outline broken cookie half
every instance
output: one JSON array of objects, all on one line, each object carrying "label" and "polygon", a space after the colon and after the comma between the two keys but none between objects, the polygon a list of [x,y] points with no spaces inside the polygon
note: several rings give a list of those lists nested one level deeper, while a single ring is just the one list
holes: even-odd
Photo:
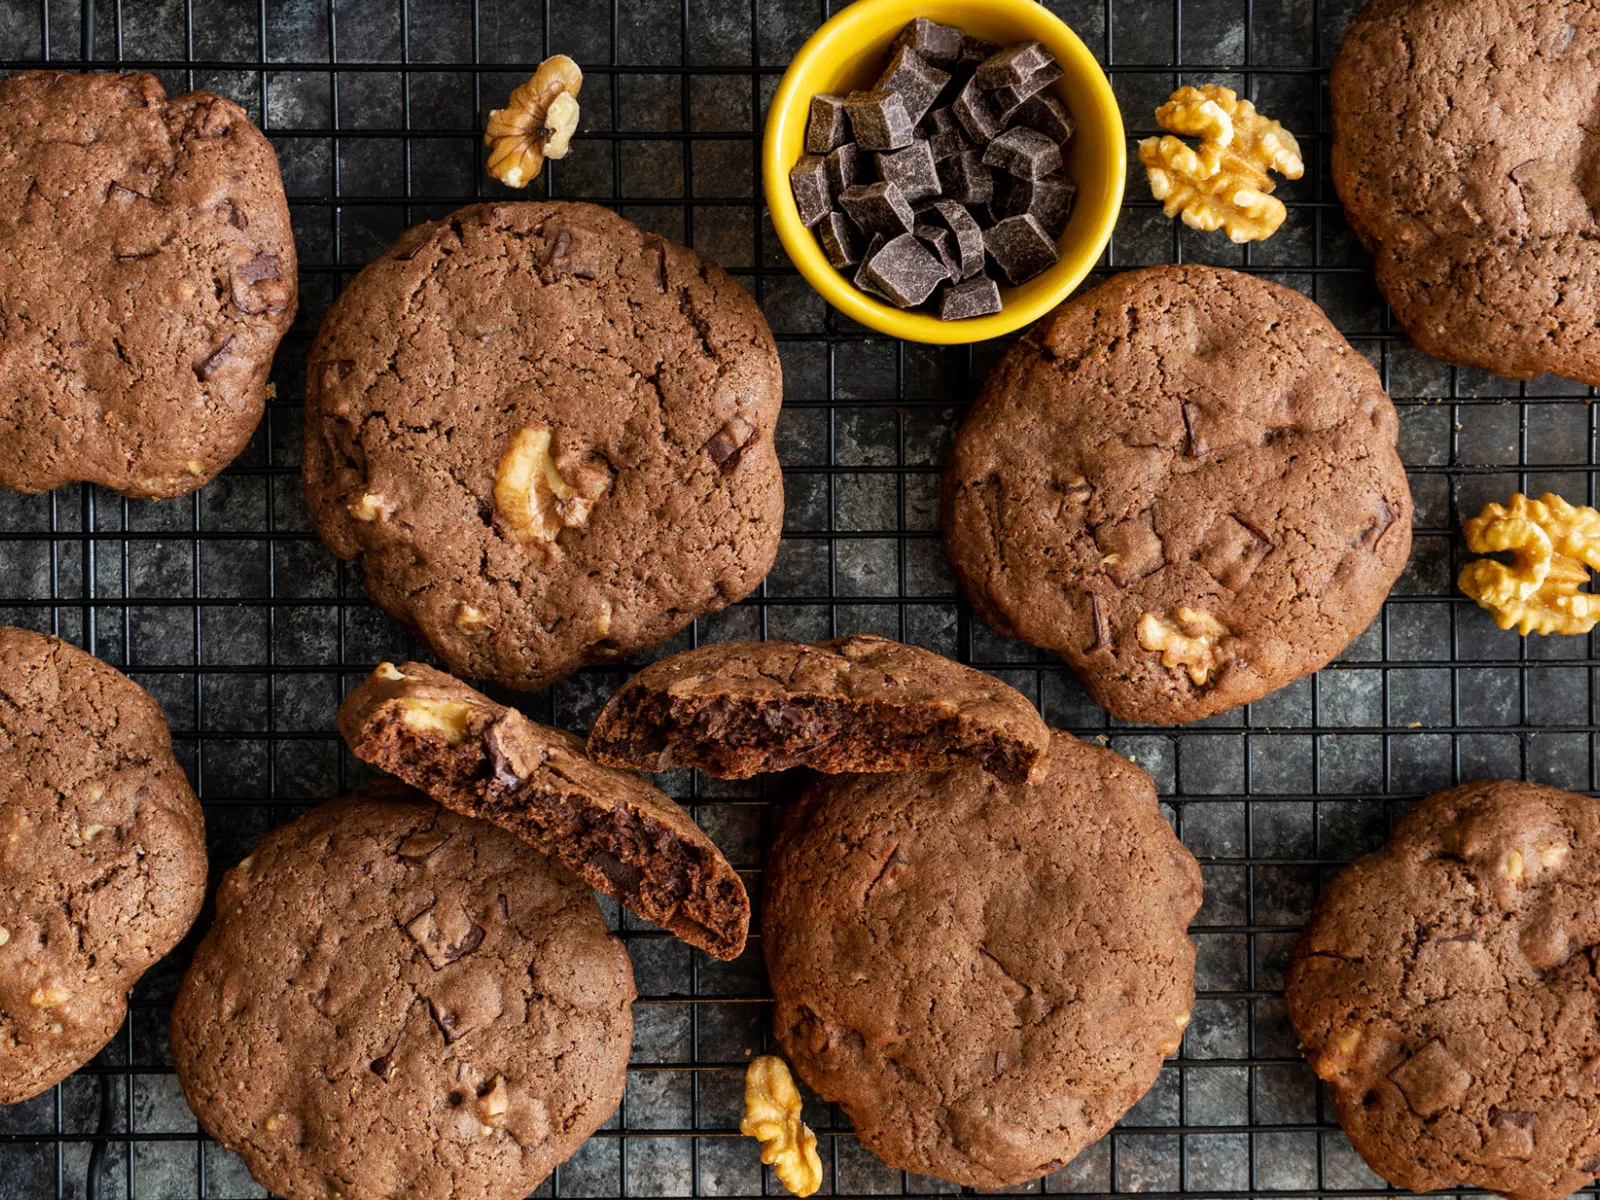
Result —
[{"label": "broken cookie half", "polygon": [[611,699],[589,733],[588,752],[598,763],[647,770],[692,766],[716,777],[737,779],[803,765],[824,773],[938,771],[977,766],[1010,783],[1042,777],[1051,735],[1041,716],[1023,694],[977,669],[954,662],[928,650],[873,636],[858,635],[812,644],[771,641],[708,645],[661,660],[633,676]]},{"label": "broken cookie half", "polygon": [[338,727],[356,756],[423,790],[448,809],[492,822],[573,868],[590,884],[643,917],[718,958],[733,959],[744,949],[751,909],[745,887],[734,869],[688,814],[663,793],[631,773],[600,766],[585,756],[580,738],[534,722],[516,710],[500,705],[446,673],[422,664],[407,662],[398,667],[384,662],[346,699],[339,710]]}]

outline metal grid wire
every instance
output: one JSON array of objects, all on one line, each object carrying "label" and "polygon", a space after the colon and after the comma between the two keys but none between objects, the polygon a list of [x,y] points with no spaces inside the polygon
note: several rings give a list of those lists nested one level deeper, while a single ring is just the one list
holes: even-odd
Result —
[{"label": "metal grid wire", "polygon": [[[787,378],[779,444],[789,501],[785,545],[761,592],[668,645],[766,635],[806,639],[865,629],[917,642],[993,671],[1030,694],[1052,723],[1107,742],[1152,772],[1175,824],[1204,865],[1207,899],[1196,924],[1200,997],[1184,1048],[1117,1130],[1059,1173],[1016,1191],[1164,1196],[1383,1194],[1387,1189],[1351,1152],[1288,1029],[1279,992],[1287,953],[1323,879],[1380,841],[1404,803],[1458,780],[1502,774],[1592,790],[1596,656],[1588,638],[1519,640],[1453,593],[1459,516],[1517,489],[1595,502],[1595,421],[1591,390],[1553,379],[1520,385],[1428,360],[1395,331],[1328,179],[1326,71],[1356,0],[1050,0],[1109,68],[1133,137],[1150,134],[1153,109],[1178,83],[1226,82],[1304,136],[1308,176],[1283,188],[1291,215],[1273,240],[1245,251],[1165,221],[1137,176],[1102,272],[1178,259],[1243,267],[1307,291],[1381,371],[1400,409],[1402,448],[1418,505],[1414,557],[1379,621],[1332,667],[1248,708],[1179,730],[1141,729],[1108,719],[1049,656],[990,634],[959,601],[936,536],[936,480],[956,422],[1000,347],[933,349],[874,336],[829,310],[787,265],[761,209],[758,155],[765,103],[790,55],[828,13],[826,0],[94,0],[0,0],[0,73],[50,63],[153,70],[172,92],[205,87],[237,99],[272,138],[282,162],[301,257],[302,311],[275,364],[276,398],[251,449],[215,483],[189,499],[143,504],[84,486],[36,497],[0,494],[0,620],[59,633],[127,670],[162,701],[207,815],[214,879],[272,826],[362,778],[332,729],[339,695],[375,663],[419,649],[364,600],[357,570],[336,563],[312,533],[300,493],[298,455],[304,355],[325,308],[350,275],[407,226],[501,191],[480,169],[481,116],[550,51],[570,52],[588,73],[582,138],[535,190],[597,201],[724,264],[758,295],[780,342]],[[634,959],[641,994],[627,1098],[614,1120],[539,1190],[555,1196],[782,1195],[737,1131],[744,1062],[767,1045],[769,1008],[758,945],[733,965],[700,957],[609,907]],[[0,1198],[261,1197],[237,1159],[200,1134],[172,1074],[165,1023],[194,936],[138,986],[128,1024],[96,1062],[38,1100],[0,1110]],[[759,891],[763,848],[783,784],[733,785],[678,774],[667,778]],[[807,1119],[820,1132],[829,1194],[928,1194],[958,1189],[888,1170],[860,1148],[838,1112],[810,1098]],[[626,671],[595,668],[522,702],[535,717],[582,729]]]}]

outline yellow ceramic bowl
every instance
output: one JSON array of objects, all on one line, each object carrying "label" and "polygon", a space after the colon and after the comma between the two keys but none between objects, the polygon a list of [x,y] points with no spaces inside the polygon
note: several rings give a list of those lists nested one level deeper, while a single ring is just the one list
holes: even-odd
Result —
[{"label": "yellow ceramic bowl", "polygon": [[[858,0],[823,25],[794,57],[774,97],[765,131],[763,166],[766,199],[784,249],[809,283],[838,310],[864,325],[898,338],[925,343],[962,344],[997,337],[1023,328],[1062,302],[1090,271],[1110,239],[1122,199],[1126,172],[1125,130],[1111,86],[1095,58],[1071,29],[1033,0]],[[1077,131],[1069,146],[1066,171],[1078,188],[1073,213],[1060,243],[1060,261],[1048,271],[1018,288],[1002,287],[1003,311],[990,316],[946,323],[930,313],[900,310],[861,291],[827,260],[814,234],[800,222],[788,175],[802,154],[812,95],[868,89],[887,66],[887,45],[904,26],[919,16],[960,27],[970,34],[1000,44],[1036,39],[1048,48],[1066,73],[1053,89],[1076,119]]]}]

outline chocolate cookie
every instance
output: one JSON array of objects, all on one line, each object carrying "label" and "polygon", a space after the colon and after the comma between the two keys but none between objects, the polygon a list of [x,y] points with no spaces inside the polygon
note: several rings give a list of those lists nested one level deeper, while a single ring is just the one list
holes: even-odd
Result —
[{"label": "chocolate cookie", "polygon": [[635,992],[628,954],[604,926],[591,891],[566,869],[492,826],[457,815],[412,795],[336,799],[268,835],[220,884],[215,922],[196,953],[171,1015],[174,1062],[189,1104],[209,1132],[242,1157],[259,1183],[290,1200],[384,1197],[521,1200],[614,1111],[623,1093]]},{"label": "chocolate cookie", "polygon": [[443,672],[409,661],[398,668],[386,662],[346,698],[339,711],[339,728],[355,755],[407,781],[452,810],[493,822],[578,872],[587,883],[718,958],[733,959],[743,952],[751,907],[742,880],[714,844],[681,806],[634,774],[605,768],[585,758],[582,740],[563,731],[535,723],[516,710],[498,704]]},{"label": "chocolate cookie", "polygon": [[1162,817],[1149,776],[1116,754],[1053,732],[1047,777],[1037,784],[1006,785],[983,771],[822,778],[790,809],[770,855],[762,927],[779,1043],[805,1082],[848,1114],[862,1143],[891,1166],[978,1188],[1008,1187],[1058,1169],[1105,1133],[1154,1082],[1164,1057],[1178,1048],[1193,1005],[1195,950],[1185,931],[1201,900],[1200,869]]},{"label": "chocolate cookie", "polygon": [[1193,720],[1247,703],[1323,666],[1369,625],[1408,559],[1413,505],[1396,448],[1398,419],[1373,367],[1351,348],[1314,303],[1296,292],[1238,272],[1185,264],[1128,272],[1073,300],[1038,325],[1000,361],[958,434],[943,485],[943,528],[949,556],[974,608],[995,630],[1061,653],[1097,702],[1126,720],[1167,724]]},{"label": "chocolate cookie", "polygon": [[199,912],[204,896],[207,865],[202,812],[173,754],[166,721],[158,704],[136,684],[108,665],[53,637],[0,625],[0,1105],[41,1094],[94,1057],[123,1024],[128,991],[145,971],[180,941]]},{"label": "chocolate cookie", "polygon": [[749,594],[771,566],[780,536],[784,496],[772,436],[783,389],[776,348],[756,302],[722,270],[598,207],[567,202],[476,205],[407,232],[345,290],[322,325],[308,368],[304,474],[308,501],[322,538],[342,558],[361,558],[368,592],[379,605],[420,631],[451,671],[521,689],[534,689],[580,666],[656,644],[701,615]]},{"label": "chocolate cookie", "polygon": [[1378,284],[1411,340],[1431,355],[1517,379],[1552,373],[1600,385],[1600,127],[1595,120],[1595,70],[1600,57],[1600,10],[1592,3],[1528,3],[1524,0],[1371,0],[1351,24],[1331,73],[1333,178],[1352,228],[1374,257]]},{"label": "chocolate cookie", "polygon": [[285,196],[272,146],[236,104],[198,91],[169,99],[154,76],[25,71],[0,81],[0,485],[38,493],[78,479],[100,484],[131,497],[183,496],[211,480],[245,447],[264,413],[272,357],[297,308],[296,257]]},{"label": "chocolate cookie", "polygon": [[1338,1119],[1358,1152],[1390,1183],[1419,1192],[1470,1185],[1520,1200],[1557,1200],[1585,1186],[1600,1172],[1600,991],[1595,976],[1600,924],[1600,802],[1533,783],[1493,780],[1460,786],[1421,801],[1398,823],[1388,844],[1343,871],[1324,892],[1294,954],[1286,991],[1287,1009],[1313,1067],[1331,1087]]},{"label": "chocolate cookie", "polygon": [[1021,693],[986,674],[923,649],[860,634],[811,645],[776,641],[706,645],[659,661],[632,677],[610,700],[590,731],[587,750],[598,762],[643,770],[694,767],[717,777],[738,779],[803,765],[822,772],[940,771],[975,764],[1013,783],[1044,772],[1050,734],[1039,713]]}]

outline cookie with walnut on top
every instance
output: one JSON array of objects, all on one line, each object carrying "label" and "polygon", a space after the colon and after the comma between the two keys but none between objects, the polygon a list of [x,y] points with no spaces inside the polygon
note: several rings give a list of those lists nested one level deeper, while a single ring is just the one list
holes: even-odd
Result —
[{"label": "cookie with walnut on top", "polygon": [[1313,301],[1286,288],[1234,271],[1184,264],[1128,272],[1075,299],[1034,328],[996,367],[957,438],[943,483],[943,529],[950,558],[969,598],[991,628],[1060,653],[1098,703],[1125,720],[1172,725],[1247,704],[1325,665],[1371,623],[1408,558],[1413,504],[1396,448],[1398,418],[1375,369],[1348,344]]},{"label": "cookie with walnut on top", "polygon": [[529,691],[591,663],[659,644],[700,615],[720,609],[753,591],[772,564],[780,536],[784,494],[772,438],[783,387],[775,343],[754,299],[722,269],[592,204],[510,202],[474,206],[409,231],[353,281],[328,313],[308,362],[304,476],[308,503],[322,538],[338,556],[360,559],[368,592],[388,612],[419,631],[451,672]]}]

